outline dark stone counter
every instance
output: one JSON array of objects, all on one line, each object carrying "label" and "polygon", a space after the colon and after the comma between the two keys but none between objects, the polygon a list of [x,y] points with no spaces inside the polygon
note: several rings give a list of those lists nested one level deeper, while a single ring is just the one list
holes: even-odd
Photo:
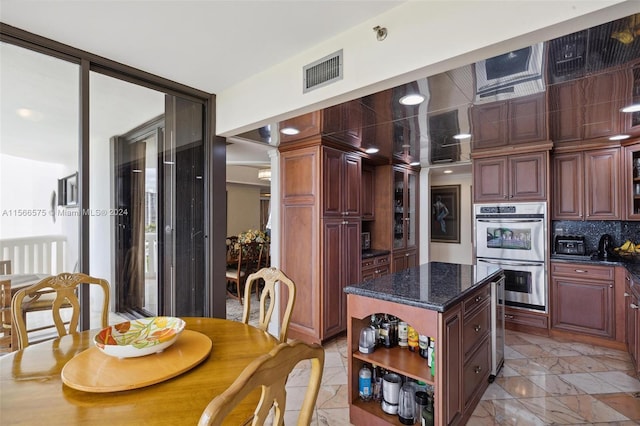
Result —
[{"label": "dark stone counter", "polygon": [[422,308],[441,312],[445,311],[481,285],[489,282],[501,273],[501,269],[497,267],[477,267],[473,265],[466,265],[436,262],[431,262],[416,267],[346,287],[344,291],[349,294],[353,294]]},{"label": "dark stone counter", "polygon": [[384,250],[371,249],[367,250],[363,250],[362,253],[362,259],[366,259],[378,256],[388,255],[390,254],[390,250]]}]

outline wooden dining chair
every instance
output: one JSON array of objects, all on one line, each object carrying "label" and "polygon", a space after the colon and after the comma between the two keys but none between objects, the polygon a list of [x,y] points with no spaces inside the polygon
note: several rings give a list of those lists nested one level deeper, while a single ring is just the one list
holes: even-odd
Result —
[{"label": "wooden dining chair", "polygon": [[0,280],[0,353],[10,352],[12,349],[12,343],[11,345],[12,337],[11,332],[12,328],[11,321],[11,280]]},{"label": "wooden dining chair", "polygon": [[0,275],[7,275],[12,274],[12,265],[11,260],[0,260]]},{"label": "wooden dining chair", "polygon": [[[31,312],[35,310],[50,310],[57,333],[59,337],[76,332],[78,328],[80,305],[77,295],[77,288],[81,285],[96,285],[103,289],[103,300],[101,316],[101,326],[105,328],[108,324],[108,313],[110,292],[108,282],[103,279],[92,277],[82,273],[62,273],[55,276],[46,277],[37,283],[19,290],[15,294],[12,299],[11,306],[12,319],[17,336],[18,350],[29,346],[28,332],[26,322],[25,310]],[[70,320],[66,323],[62,318],[61,309],[68,306],[72,308]]]},{"label": "wooden dining chair", "polygon": [[205,409],[199,420],[198,426],[221,425],[225,417],[248,395],[257,388],[262,388],[262,395],[259,403],[254,412],[252,425],[263,425],[272,407],[274,407],[273,425],[283,425],[286,406],[286,382],[290,373],[299,362],[305,360],[311,360],[311,370],[310,377],[303,402],[299,412],[297,425],[310,425],[322,379],[325,352],[323,348],[318,344],[310,345],[300,341],[290,343],[281,343],[268,354],[263,355],[251,362],[229,388],[212,400]]},{"label": "wooden dining chair", "polygon": [[[244,307],[242,321],[248,325],[249,321],[252,287],[256,286],[256,293],[259,294],[259,305],[258,327],[266,331],[270,322],[275,305],[276,297],[275,286],[277,282],[287,286],[287,302],[282,319],[279,336],[280,342],[287,342],[287,337],[288,329],[296,295],[296,287],[293,281],[277,268],[263,268],[248,277],[245,284]],[[261,292],[257,292],[257,287],[264,281],[264,287]]]},{"label": "wooden dining chair", "polygon": [[260,248],[260,243],[254,242],[249,243],[243,243],[239,244],[238,255],[238,261],[236,265],[228,266],[226,272],[227,293],[231,296],[237,298],[241,304],[243,303],[244,289],[244,285],[248,276],[257,270],[257,263],[259,258]]}]

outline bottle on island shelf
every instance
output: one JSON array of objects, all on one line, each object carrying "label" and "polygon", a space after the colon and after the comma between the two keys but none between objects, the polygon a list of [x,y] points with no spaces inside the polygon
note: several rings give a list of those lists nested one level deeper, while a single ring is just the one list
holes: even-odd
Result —
[{"label": "bottle on island shelf", "polygon": [[371,400],[372,396],[372,373],[365,363],[359,371],[359,396],[363,401],[367,401]]}]

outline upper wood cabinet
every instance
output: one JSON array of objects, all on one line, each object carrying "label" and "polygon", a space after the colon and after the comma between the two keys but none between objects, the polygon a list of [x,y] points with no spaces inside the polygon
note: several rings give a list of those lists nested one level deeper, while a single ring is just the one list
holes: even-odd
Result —
[{"label": "upper wood cabinet", "polygon": [[473,159],[473,182],[474,202],[534,201],[547,201],[547,175],[548,151],[531,153]]},{"label": "upper wood cabinet", "polygon": [[348,216],[359,217],[361,214],[361,158],[357,155],[344,152],[331,148],[323,147],[323,195],[322,200],[323,212],[323,216]]},{"label": "upper wood cabinet", "polygon": [[548,137],[546,114],[546,93],[538,94],[501,101],[475,105],[470,108],[471,124],[473,137],[472,146],[473,150],[542,141],[546,141]]},{"label": "upper wood cabinet", "polygon": [[624,189],[623,202],[625,206],[625,211],[624,218],[627,220],[640,220],[640,143],[636,143],[624,147],[624,155],[623,159],[624,163],[622,171],[622,177],[623,181],[622,185]]},{"label": "upper wood cabinet", "polygon": [[572,81],[554,84],[549,86],[549,104],[550,136],[555,143],[604,138],[618,134],[623,130],[623,117],[620,111],[629,96],[626,95],[629,86],[628,82],[629,74],[627,70],[618,70],[593,75]]},{"label": "upper wood cabinet", "polygon": [[363,104],[360,99],[350,101],[283,121],[279,125],[280,129],[291,127],[296,129],[300,132],[295,135],[280,134],[280,141],[285,144],[302,140],[314,136],[319,136],[357,148],[366,148],[368,144],[363,144],[364,135],[371,135],[374,116],[373,111]]},{"label": "upper wood cabinet", "polygon": [[620,180],[619,176],[620,148],[607,148],[580,152],[555,154],[552,163],[553,194],[552,213],[553,219],[560,220],[617,220],[621,219],[620,208]]}]

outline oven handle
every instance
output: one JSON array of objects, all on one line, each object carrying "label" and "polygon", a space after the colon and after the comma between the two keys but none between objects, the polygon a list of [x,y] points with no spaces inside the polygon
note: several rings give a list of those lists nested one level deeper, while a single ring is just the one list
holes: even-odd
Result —
[{"label": "oven handle", "polygon": [[[528,223],[539,222],[543,222],[543,219],[512,219],[500,218],[496,218],[498,222],[515,223]],[[479,222],[496,223],[496,219],[475,219]]]},{"label": "oven handle", "polygon": [[544,264],[538,263],[526,263],[514,262],[502,260],[498,261],[494,261],[482,259],[478,259],[479,262],[483,262],[498,265],[519,266],[527,267],[531,266],[535,266],[544,267]]}]

